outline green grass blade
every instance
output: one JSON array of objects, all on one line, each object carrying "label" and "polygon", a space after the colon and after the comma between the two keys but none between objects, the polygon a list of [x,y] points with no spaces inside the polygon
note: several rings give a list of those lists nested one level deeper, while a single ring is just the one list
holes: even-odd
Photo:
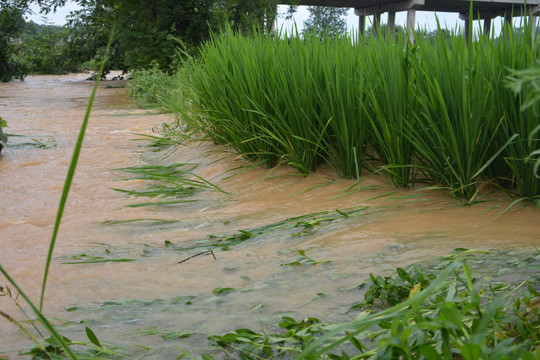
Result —
[{"label": "green grass blade", "polygon": [[69,346],[69,344],[65,341],[64,337],[59,334],[51,323],[47,319],[40,310],[33,303],[30,299],[19,286],[15,281],[0,264],[0,271],[5,277],[13,286],[21,296],[32,309],[38,318],[41,323],[47,330],[54,339],[62,348],[69,357],[70,358],[76,360],[77,356],[73,352]]},{"label": "green grass blade", "polygon": [[55,245],[59,229],[65,206],[73,179],[78,161],[85,133],[88,123],[95,96],[99,83],[107,58],[114,33],[114,28],[111,32],[105,55],[95,82],[93,90],[91,95],[89,101],[84,119],[82,123],[80,131],[66,178],[57,214],[53,232],[49,247],[42,284],[39,307],[42,312],[45,293],[46,285]]}]

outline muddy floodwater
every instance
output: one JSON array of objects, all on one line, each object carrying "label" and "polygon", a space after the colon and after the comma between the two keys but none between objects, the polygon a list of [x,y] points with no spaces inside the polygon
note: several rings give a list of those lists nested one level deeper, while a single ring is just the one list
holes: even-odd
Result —
[{"label": "muddy floodwater", "polygon": [[[286,167],[269,170],[255,168],[230,151],[208,142],[183,142],[178,147],[152,146],[151,137],[161,134],[162,124],[173,121],[169,115],[137,108],[127,99],[124,81],[105,81],[100,84],[58,237],[46,293],[44,311],[71,340],[86,340],[84,328],[89,325],[103,343],[124,347],[130,357],[173,358],[179,355],[176,345],[197,352],[209,345],[205,337],[245,326],[261,332],[285,315],[300,319],[311,316],[327,321],[343,321],[355,316],[346,312],[352,304],[362,300],[361,291],[353,290],[371,274],[387,274],[396,267],[451,253],[454,248],[481,249],[533,249],[540,246],[540,210],[519,205],[502,214],[512,200],[505,194],[488,194],[475,206],[464,206],[444,193],[416,189],[396,191],[384,178],[372,176],[357,185],[351,180],[339,179],[329,167],[303,179]],[[9,143],[0,156],[0,263],[35,302],[39,302],[44,266],[57,209],[71,157],[93,84],[82,75],[32,76],[25,81],[0,84],[0,116],[8,122]],[[133,205],[160,199],[133,196],[113,189],[141,190],[153,185],[146,180],[128,179],[131,175],[114,169],[147,165],[166,165],[189,163],[193,179],[204,179],[215,186],[195,191],[184,203],[138,207]],[[25,358],[16,351],[33,347],[32,341],[9,322],[0,316],[0,358]],[[18,320],[25,319],[13,299],[0,296],[0,310]],[[299,250],[321,264],[303,265]],[[8,285],[6,278],[0,276],[0,287]],[[163,335],[185,333],[177,338]]]}]

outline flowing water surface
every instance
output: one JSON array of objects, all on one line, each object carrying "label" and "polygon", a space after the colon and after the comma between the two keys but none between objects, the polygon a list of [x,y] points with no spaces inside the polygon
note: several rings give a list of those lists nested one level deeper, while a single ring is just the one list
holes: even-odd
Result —
[{"label": "flowing water surface", "polygon": [[[442,193],[417,189],[397,191],[381,177],[369,177],[360,184],[339,178],[327,167],[304,179],[285,167],[270,171],[253,167],[234,154],[209,142],[184,142],[177,147],[155,148],[145,135],[155,136],[171,116],[136,108],[127,98],[124,81],[101,82],[57,242],[46,295],[45,310],[72,340],[85,340],[84,326],[91,327],[102,342],[128,347],[131,356],[168,359],[178,355],[175,345],[204,350],[206,336],[246,326],[258,331],[271,326],[283,315],[301,319],[312,315],[326,321],[342,321],[354,317],[346,311],[363,297],[357,286],[368,278],[369,273],[383,274],[392,269],[450,253],[454,248],[483,249],[530,249],[540,245],[539,211],[531,206],[500,213],[512,202],[506,194],[486,195],[485,202],[466,207]],[[9,144],[0,157],[0,262],[36,303],[39,298],[45,260],[63,184],[93,84],[82,75],[30,77],[25,81],[0,84],[0,116],[8,122]],[[137,190],[150,186],[143,180],[125,180],[130,175],[113,169],[145,165],[165,165],[177,163],[194,163],[192,172],[223,190],[203,189],[186,198],[194,202],[161,206],[125,207],[155,199],[129,196],[112,188]],[[18,358],[16,350],[32,347],[32,342],[4,318],[0,318],[0,357]],[[24,318],[13,299],[0,296],[0,310],[20,320]],[[322,264],[298,266],[299,250]],[[203,334],[180,340],[165,335],[178,333]],[[0,276],[0,287],[8,282]],[[146,351],[136,345],[152,348]]]}]

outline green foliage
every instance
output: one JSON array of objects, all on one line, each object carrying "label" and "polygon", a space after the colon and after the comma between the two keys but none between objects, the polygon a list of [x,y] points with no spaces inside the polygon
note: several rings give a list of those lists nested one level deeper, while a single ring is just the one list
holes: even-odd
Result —
[{"label": "green foliage", "polygon": [[18,79],[23,80],[26,76],[27,71],[20,61],[20,49],[16,40],[22,30],[24,22],[23,15],[26,9],[16,2],[2,2],[0,5],[0,82],[8,82],[14,77]]},{"label": "green foliage", "polygon": [[[371,306],[372,313],[362,312],[353,322],[342,324],[324,324],[319,319],[307,318],[299,322],[285,316],[279,324],[280,331],[259,333],[249,329],[239,329],[221,336],[213,336],[208,339],[223,349],[227,356],[239,356],[244,359],[275,358],[316,359],[399,359],[539,359],[537,328],[540,324],[540,310],[534,297],[538,295],[531,287],[519,298],[514,299],[475,288],[475,279],[466,265],[454,262],[438,276],[416,267],[408,270],[398,268],[396,276],[390,277],[371,276],[373,282],[362,306]],[[372,303],[382,304],[384,310],[378,311]]]},{"label": "green foliage", "polygon": [[285,331],[283,334],[274,334],[258,333],[249,329],[238,329],[233,332],[221,336],[217,335],[209,337],[209,341],[223,348],[242,355],[242,359],[279,358],[285,355],[285,358],[292,358],[295,354],[297,355],[304,349],[307,342],[313,339],[319,334],[325,330],[328,326],[321,323],[319,319],[313,318],[312,317],[297,321],[289,317],[283,317],[278,326]]},{"label": "green foliage", "polygon": [[174,77],[161,70],[156,62],[152,62],[150,68],[137,70],[133,72],[132,78],[129,82],[129,86],[128,95],[136,101],[138,105],[144,108],[162,107],[161,100],[165,98],[169,93],[170,89],[175,88],[178,83]]},{"label": "green foliage", "polygon": [[144,69],[157,65],[162,71],[168,71],[177,58],[177,48],[181,48],[185,53],[196,54],[199,45],[210,38],[211,32],[218,32],[221,27],[228,23],[237,28],[245,31],[252,30],[254,25],[268,28],[274,21],[276,5],[273,1],[254,1],[240,0],[224,2],[213,0],[173,1],[169,0],[157,0],[150,2],[144,2],[132,0],[79,0],[81,9],[73,13],[67,26],[69,30],[67,46],[67,57],[78,63],[89,61],[96,57],[101,57],[106,44],[108,32],[113,23],[117,25],[117,35],[113,43],[111,59],[108,65],[108,69],[116,68],[125,70]]},{"label": "green foliage", "polygon": [[306,255],[304,250],[299,250],[298,252],[300,256],[293,262],[286,263],[279,265],[282,266],[305,266],[323,264],[330,263],[331,261],[330,260],[320,261],[315,260],[310,257]]},{"label": "green foliage", "polygon": [[392,307],[404,301],[416,293],[428,287],[431,282],[431,280],[435,278],[435,274],[429,274],[417,266],[413,266],[410,272],[400,268],[396,268],[397,277],[383,277],[370,274],[370,278],[372,283],[365,295],[364,301],[358,306],[355,306],[351,309],[361,309],[370,305],[376,305],[383,308]]},{"label": "green foliage", "polygon": [[21,37],[22,41],[21,49],[22,61],[30,73],[39,74],[65,74],[69,72],[74,72],[80,69],[65,55],[65,41],[67,34],[67,30],[61,27],[49,25],[38,25],[31,22],[24,25],[24,30]]},{"label": "green foliage", "polygon": [[7,127],[7,124],[5,120],[3,120],[0,116],[0,152],[1,152],[3,148],[7,143],[8,139],[7,135],[3,132],[3,128]]},{"label": "green foliage", "polygon": [[417,44],[413,46],[403,32],[393,37],[386,34],[357,41],[347,37],[340,39],[309,37],[301,40],[297,37],[276,41],[261,34],[249,38],[230,31],[215,37],[202,48],[200,61],[193,61],[184,69],[185,73],[183,105],[174,110],[194,132],[202,132],[215,142],[231,146],[249,160],[266,167],[287,163],[304,175],[312,171],[322,162],[328,162],[341,176],[359,179],[363,168],[387,176],[397,187],[407,187],[421,181],[447,191],[455,197],[468,202],[476,201],[485,184],[495,185],[513,195],[516,189],[523,198],[535,201],[540,197],[540,181],[535,175],[537,141],[529,139],[534,129],[540,125],[540,103],[527,96],[533,87],[524,87],[518,94],[506,86],[506,79],[513,69],[527,69],[534,65],[540,49],[526,26],[520,36],[509,35],[509,41],[494,41],[482,36],[467,46],[464,38],[440,31],[433,36],[417,36]]},{"label": "green foliage", "polygon": [[274,0],[232,0],[225,2],[223,2],[217,6],[221,7],[225,17],[228,21],[229,25],[237,31],[247,34],[251,33],[254,29],[258,29],[268,34],[272,34],[277,11],[277,7],[278,1]]},{"label": "green foliage", "polygon": [[306,9],[310,12],[309,19],[304,22],[304,28],[303,32],[304,36],[308,36],[312,34],[319,36],[327,36],[331,38],[338,38],[347,32],[347,23],[345,19],[350,8],[342,8],[323,6],[310,6]]}]

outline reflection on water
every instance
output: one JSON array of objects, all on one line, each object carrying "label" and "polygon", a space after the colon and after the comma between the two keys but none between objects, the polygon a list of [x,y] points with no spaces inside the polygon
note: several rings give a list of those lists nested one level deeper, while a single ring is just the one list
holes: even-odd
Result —
[{"label": "reflection on water", "polygon": [[[382,178],[371,177],[346,192],[355,182],[340,179],[328,168],[304,179],[291,170],[280,168],[274,170],[250,169],[242,159],[208,142],[183,144],[174,151],[150,151],[139,134],[152,135],[168,117],[135,109],[126,99],[122,83],[101,82],[60,231],[46,297],[46,314],[67,320],[88,320],[102,341],[161,347],[163,339],[144,335],[149,329],[210,334],[247,326],[258,330],[273,323],[282,313],[298,317],[315,316],[330,322],[346,319],[348,306],[361,299],[361,294],[353,289],[369,275],[447,253],[458,247],[483,249],[540,246],[537,224],[539,212],[532,207],[517,209],[496,218],[511,202],[505,195],[490,195],[483,204],[462,206],[447,195],[418,189],[397,191]],[[10,124],[7,132],[14,135],[0,158],[0,262],[34,300],[38,299],[45,259],[63,183],[92,86],[82,75],[29,77],[27,81],[0,84],[0,115]],[[122,206],[142,201],[112,190],[116,188],[140,189],[147,184],[140,180],[123,180],[127,175],[112,169],[147,164],[188,163],[201,163],[195,172],[227,192],[205,190],[192,196],[197,202],[172,206],[128,208]],[[0,352],[32,346],[29,341],[8,322],[0,318]],[[320,214],[246,236],[250,231],[291,218],[314,213]],[[323,264],[308,266],[283,265],[299,259],[299,249]],[[11,299],[0,298],[0,310],[18,318],[23,318]],[[229,247],[209,247],[222,237],[236,235],[246,239]],[[84,326],[68,329],[74,339],[84,339]],[[211,248],[217,258],[204,254],[179,264],[175,263]],[[135,259],[130,262],[96,262],[111,259]],[[366,207],[353,216],[341,215],[360,207]],[[71,258],[91,263],[66,264]],[[182,252],[176,249],[195,245],[200,247]],[[219,288],[232,288],[231,293],[220,293]],[[8,283],[0,277],[0,287]]]}]

